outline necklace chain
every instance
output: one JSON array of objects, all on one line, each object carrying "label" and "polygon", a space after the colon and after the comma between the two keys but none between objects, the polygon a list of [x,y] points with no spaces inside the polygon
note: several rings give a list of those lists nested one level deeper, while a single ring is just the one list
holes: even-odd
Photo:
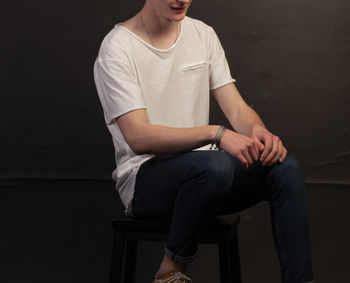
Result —
[{"label": "necklace chain", "polygon": [[[150,34],[143,21],[142,15],[140,12],[140,18],[142,25],[146,32],[149,39],[154,47],[156,47],[150,35]],[[175,43],[178,37],[179,33],[179,25],[180,27],[179,23],[177,29],[176,33],[176,37],[174,41],[174,43]]]}]

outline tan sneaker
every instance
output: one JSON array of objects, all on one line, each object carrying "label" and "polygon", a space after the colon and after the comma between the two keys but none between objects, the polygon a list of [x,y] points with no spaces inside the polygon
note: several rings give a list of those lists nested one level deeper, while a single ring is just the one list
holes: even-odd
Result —
[{"label": "tan sneaker", "polygon": [[166,273],[159,275],[160,274],[156,273],[155,279],[153,283],[192,283],[192,280],[180,272],[166,272]]}]

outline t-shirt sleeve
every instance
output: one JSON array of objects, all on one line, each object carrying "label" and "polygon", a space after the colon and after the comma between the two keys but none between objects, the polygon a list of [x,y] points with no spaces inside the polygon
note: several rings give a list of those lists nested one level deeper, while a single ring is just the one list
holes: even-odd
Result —
[{"label": "t-shirt sleeve", "polygon": [[119,116],[136,109],[146,108],[138,82],[136,73],[133,69],[131,64],[125,52],[117,48],[113,48],[113,44],[104,41],[101,46],[99,54],[94,65],[94,77],[97,90],[104,112],[105,119],[107,124],[112,124]]},{"label": "t-shirt sleeve", "polygon": [[224,50],[222,46],[218,37],[213,28],[210,28],[211,33],[210,36],[210,43],[209,47],[210,57],[210,70],[209,74],[210,78],[210,89],[213,90],[232,82],[235,82],[236,80],[232,78],[227,60],[225,54]]}]

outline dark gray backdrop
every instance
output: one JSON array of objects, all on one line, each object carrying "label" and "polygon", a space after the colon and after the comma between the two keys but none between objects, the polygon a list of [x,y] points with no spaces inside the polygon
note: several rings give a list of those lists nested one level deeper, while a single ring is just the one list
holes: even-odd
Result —
[{"label": "dark gray backdrop", "polygon": [[[3,228],[0,251],[0,271],[7,271],[1,282],[70,282],[82,275],[73,266],[69,277],[65,276],[67,269],[66,263],[82,262],[81,270],[88,280],[108,273],[109,244],[98,246],[98,242],[111,240],[110,218],[121,212],[121,206],[115,197],[110,175],[114,167],[112,142],[105,126],[93,80],[92,68],[102,39],[115,24],[132,16],[141,8],[143,1],[46,1],[2,0],[0,4],[1,38],[0,52],[1,72],[0,133],[0,180],[1,221]],[[188,15],[203,20],[214,27],[226,51],[232,74],[237,80],[237,86],[245,99],[260,115],[269,129],[281,137],[288,148],[302,163],[308,184],[329,184],[325,187],[311,187],[311,210],[314,220],[314,235],[321,237],[338,216],[337,224],[341,224],[350,212],[343,207],[349,198],[350,168],[349,98],[350,86],[350,2],[346,0],[293,0],[236,1],[222,0],[194,0]],[[245,218],[250,224],[242,224],[243,246],[248,248],[242,256],[247,266],[255,252],[250,251],[244,239],[258,241],[266,236],[257,228],[265,230],[266,222],[255,227],[251,222],[260,217],[260,209],[249,211]],[[314,238],[316,254],[336,257],[345,248],[340,245],[327,249],[324,244],[325,238]],[[42,183],[42,179],[108,180],[99,182],[62,184]],[[83,215],[93,218],[94,229],[99,226],[103,232],[80,238],[83,229],[91,235],[89,222]],[[227,123],[213,101],[212,110],[212,123]],[[332,266],[331,262],[317,262],[319,273]],[[101,252],[92,253],[94,257],[82,260],[92,245]],[[273,253],[268,268],[276,269],[276,259]],[[325,235],[350,235],[342,226],[341,231]],[[48,264],[51,268],[45,275],[35,277]],[[32,246],[33,238],[42,244],[40,234],[46,245]],[[335,238],[333,242],[344,243],[346,238]],[[256,272],[256,267],[246,271],[246,279],[251,271]],[[26,266],[25,271],[18,272],[18,266]],[[99,265],[102,269],[97,271],[90,267]],[[59,260],[61,265],[52,270]]]},{"label": "dark gray backdrop", "polygon": [[[1,65],[2,93],[0,128],[2,135],[0,142],[1,154],[0,177],[5,178],[109,178],[113,165],[112,145],[105,127],[93,80],[92,67],[101,41],[114,24],[131,17],[141,7],[142,1],[36,1],[5,1],[1,3],[2,11]],[[350,140],[348,107],[350,100],[350,33],[349,2],[344,0],[279,1],[275,0],[259,1],[216,1],[194,0],[189,15],[203,20],[215,28],[226,51],[232,74],[237,80],[237,86],[248,103],[260,114],[267,126],[284,140],[289,150],[299,158],[305,169],[307,180],[311,182],[349,183]],[[220,113],[214,108],[212,118],[222,123]]]}]

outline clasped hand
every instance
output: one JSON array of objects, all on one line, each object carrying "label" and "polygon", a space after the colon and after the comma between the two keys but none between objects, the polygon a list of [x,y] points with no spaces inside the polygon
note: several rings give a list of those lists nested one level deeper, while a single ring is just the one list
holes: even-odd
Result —
[{"label": "clasped hand", "polygon": [[283,162],[287,156],[287,151],[279,137],[269,132],[268,130],[261,126],[256,126],[253,130],[252,136],[250,137],[240,134],[230,130],[226,129],[220,141],[220,146],[224,151],[240,160],[248,170],[250,165],[259,160],[264,166],[271,166],[278,162]]}]

